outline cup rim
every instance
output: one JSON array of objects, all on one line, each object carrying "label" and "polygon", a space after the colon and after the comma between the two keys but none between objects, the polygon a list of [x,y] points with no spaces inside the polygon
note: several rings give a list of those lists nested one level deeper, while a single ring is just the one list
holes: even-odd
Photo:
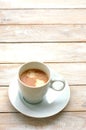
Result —
[{"label": "cup rim", "polygon": [[[29,61],[31,62],[27,62],[20,66],[19,70],[18,71],[18,81],[23,85],[25,86],[23,87],[27,87],[33,89],[37,89],[43,87],[45,87],[50,81],[50,71],[47,65],[46,66],[43,62],[35,61]],[[26,84],[22,81],[21,81],[19,73],[20,73],[20,69],[22,69],[22,67],[30,63],[39,63],[43,65],[48,69],[49,73],[48,80],[45,84],[38,87],[33,87]],[[45,73],[47,74],[46,71]],[[41,70],[40,68],[39,70]],[[42,71],[43,71],[43,70],[42,69]]]}]

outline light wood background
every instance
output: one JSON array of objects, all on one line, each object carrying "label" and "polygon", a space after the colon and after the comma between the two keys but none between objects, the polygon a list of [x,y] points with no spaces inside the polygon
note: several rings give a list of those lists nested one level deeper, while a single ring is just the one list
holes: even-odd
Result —
[{"label": "light wood background", "polygon": [[[86,130],[86,0],[81,0],[83,1],[77,0],[74,1],[70,0],[68,1],[60,0],[14,0],[0,0],[0,130],[59,130]],[[61,112],[55,116],[44,119],[38,119],[27,117],[18,112],[11,104],[8,97],[8,89],[10,81],[16,74],[18,67],[22,64],[31,60],[38,60],[44,62],[64,76],[64,77],[68,82],[70,86],[71,92],[71,96],[70,101],[66,108]]]}]

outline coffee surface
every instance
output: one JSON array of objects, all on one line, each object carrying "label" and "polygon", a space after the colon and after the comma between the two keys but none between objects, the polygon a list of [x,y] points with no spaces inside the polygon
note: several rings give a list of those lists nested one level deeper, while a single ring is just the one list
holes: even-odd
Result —
[{"label": "coffee surface", "polygon": [[20,75],[20,77],[21,81],[28,85],[28,86],[35,87],[39,87],[43,85],[48,81],[48,77],[46,73],[38,69],[29,69],[27,70]]}]

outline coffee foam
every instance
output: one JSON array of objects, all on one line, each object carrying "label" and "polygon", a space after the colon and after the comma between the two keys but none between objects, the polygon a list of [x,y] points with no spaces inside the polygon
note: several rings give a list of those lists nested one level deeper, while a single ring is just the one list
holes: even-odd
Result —
[{"label": "coffee foam", "polygon": [[29,70],[26,70],[23,74],[22,72],[21,79],[22,81],[28,85],[32,86],[33,87],[38,87],[42,86],[47,82],[48,78],[45,72],[42,71],[38,69],[33,69]]},{"label": "coffee foam", "polygon": [[45,83],[43,80],[37,79],[36,80],[35,86],[38,87],[44,85]]},{"label": "coffee foam", "polygon": [[31,71],[30,70],[27,74],[28,77],[33,78],[35,77],[35,73]]}]

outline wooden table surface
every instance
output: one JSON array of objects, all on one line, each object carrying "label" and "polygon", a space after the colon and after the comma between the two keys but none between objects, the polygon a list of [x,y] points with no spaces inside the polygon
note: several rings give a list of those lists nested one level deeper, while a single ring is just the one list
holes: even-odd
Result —
[{"label": "wooden table surface", "polygon": [[[86,130],[86,0],[77,0],[73,1],[71,0],[67,1],[61,0],[32,0],[0,0],[0,130]],[[8,91],[10,80],[16,75],[18,67],[22,64],[31,60],[38,60],[43,62],[51,67],[61,74],[68,81],[70,88],[71,92],[71,96],[69,104],[65,108],[62,112],[51,117],[43,119],[37,119],[25,116],[16,110],[11,104],[8,97]]]}]

